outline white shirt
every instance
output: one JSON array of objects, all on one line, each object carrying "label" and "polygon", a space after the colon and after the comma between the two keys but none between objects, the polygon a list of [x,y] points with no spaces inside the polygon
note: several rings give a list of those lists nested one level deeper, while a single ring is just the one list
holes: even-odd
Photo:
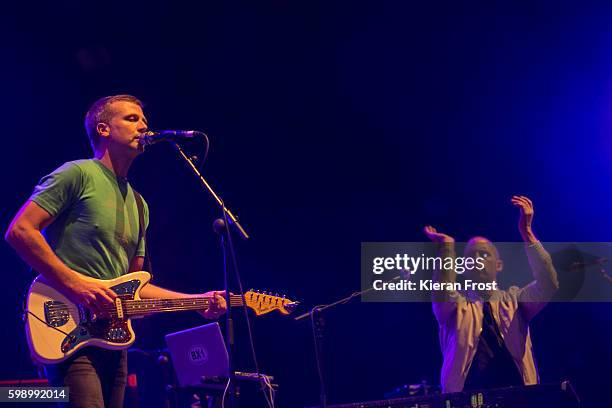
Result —
[{"label": "white shirt", "polygon": [[[539,379],[533,354],[528,323],[548,302],[558,286],[556,275],[550,256],[539,242],[526,246],[527,255],[535,280],[523,288],[511,287],[506,291],[500,290],[494,292],[490,299],[493,316],[504,340],[505,344],[522,376],[524,384],[537,384]],[[448,301],[433,303],[433,310],[439,326],[439,340],[444,359],[441,374],[441,383],[443,392],[458,392],[463,390],[464,384],[477,349],[483,321],[483,304],[481,299],[469,294],[463,294],[456,291],[448,291]],[[445,245],[443,256],[454,256],[454,250]]]}]

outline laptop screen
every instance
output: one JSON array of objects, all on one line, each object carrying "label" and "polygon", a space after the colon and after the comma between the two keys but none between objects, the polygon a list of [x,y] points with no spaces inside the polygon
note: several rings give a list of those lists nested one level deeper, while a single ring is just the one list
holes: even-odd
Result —
[{"label": "laptop screen", "polygon": [[218,322],[208,324],[166,335],[165,338],[178,379],[179,385],[183,387],[194,386],[199,386],[203,384],[203,380],[221,377],[226,379],[229,375],[229,365],[228,354]]}]

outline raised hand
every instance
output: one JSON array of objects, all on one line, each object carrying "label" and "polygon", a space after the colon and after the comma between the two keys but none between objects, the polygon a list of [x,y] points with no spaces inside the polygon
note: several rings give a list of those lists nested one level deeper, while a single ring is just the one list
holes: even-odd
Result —
[{"label": "raised hand", "polygon": [[532,224],[534,213],[533,203],[528,197],[524,196],[518,196],[514,195],[511,200],[512,204],[520,209],[520,213],[518,225],[519,231],[522,237],[525,242],[537,242],[537,239],[534,234],[532,230]]},{"label": "raised hand", "polygon": [[446,234],[439,232],[432,226],[429,225],[424,227],[424,231],[427,236],[432,242],[437,243],[453,243],[455,242],[454,238]]}]

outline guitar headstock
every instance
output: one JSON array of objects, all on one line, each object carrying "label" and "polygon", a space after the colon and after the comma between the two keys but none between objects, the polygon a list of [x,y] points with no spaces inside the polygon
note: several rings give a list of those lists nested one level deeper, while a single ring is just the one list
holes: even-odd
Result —
[{"label": "guitar headstock", "polygon": [[266,292],[261,292],[250,290],[244,293],[244,301],[247,306],[254,310],[256,315],[261,315],[266,314],[275,310],[278,310],[281,314],[286,315],[290,314],[296,308],[299,303],[291,300],[283,296],[282,297],[277,294],[273,295]]}]

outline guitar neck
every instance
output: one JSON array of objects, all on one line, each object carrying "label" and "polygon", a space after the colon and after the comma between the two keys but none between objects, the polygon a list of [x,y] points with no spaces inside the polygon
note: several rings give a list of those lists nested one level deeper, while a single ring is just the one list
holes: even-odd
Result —
[{"label": "guitar neck", "polygon": [[[129,317],[134,316],[142,316],[157,313],[179,311],[198,310],[202,310],[206,308],[210,305],[210,298],[196,297],[186,297],[188,298],[170,299],[151,299],[129,300],[122,300],[124,314]],[[230,295],[230,301],[231,307],[240,306],[244,304],[242,296],[238,295]]]}]

